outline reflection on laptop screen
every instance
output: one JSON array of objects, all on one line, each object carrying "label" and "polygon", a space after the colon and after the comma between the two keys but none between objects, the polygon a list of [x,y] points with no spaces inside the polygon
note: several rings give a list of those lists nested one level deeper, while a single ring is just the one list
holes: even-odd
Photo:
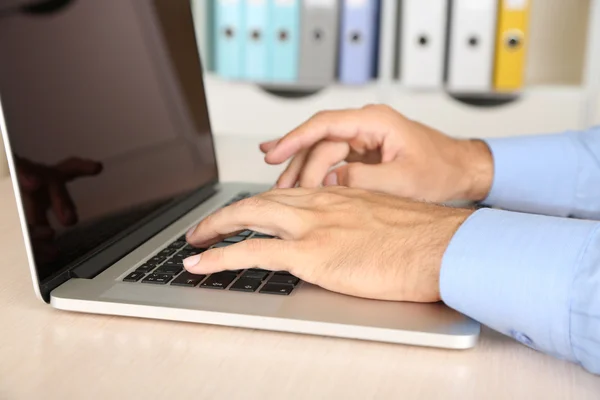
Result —
[{"label": "reflection on laptop screen", "polygon": [[105,241],[135,224],[166,203],[217,180],[217,171],[189,0],[70,0],[64,6],[31,12],[18,9],[0,13],[0,95],[17,174],[40,280],[51,276]]}]

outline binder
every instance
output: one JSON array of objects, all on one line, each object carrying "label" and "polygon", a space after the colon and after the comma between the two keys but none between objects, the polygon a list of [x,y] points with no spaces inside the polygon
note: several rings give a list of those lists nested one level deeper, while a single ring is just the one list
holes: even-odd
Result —
[{"label": "binder", "polygon": [[443,86],[446,42],[448,0],[403,0],[400,12],[400,52],[399,67],[400,79],[405,87],[417,89],[436,89]]},{"label": "binder", "polygon": [[213,18],[212,7],[213,1],[209,0],[192,0],[191,4],[195,35],[202,66],[204,71],[213,71],[213,44],[211,38]]},{"label": "binder", "polygon": [[380,0],[342,0],[339,64],[339,80],[346,84],[363,84],[374,78],[377,65],[379,30],[379,14]]},{"label": "binder", "polygon": [[245,29],[245,43],[243,69],[244,78],[252,81],[263,82],[269,80],[269,58],[267,40],[267,30],[269,22],[269,6],[266,0],[247,0],[244,25]]},{"label": "binder", "polygon": [[243,27],[244,1],[240,0],[215,0],[215,29],[213,33],[213,37],[215,41],[215,70],[217,74],[223,77],[233,79],[238,79],[242,78],[243,54]]},{"label": "binder", "polygon": [[496,44],[496,54],[494,78],[494,87],[496,91],[503,92],[517,91],[523,86],[525,62],[528,34],[528,23],[530,4],[530,0],[500,0]]},{"label": "binder", "polygon": [[336,76],[337,48],[339,33],[339,0],[304,0],[302,5],[299,77],[300,82],[311,84],[324,84],[334,81]]},{"label": "binder", "polygon": [[494,57],[496,40],[497,0],[453,0],[451,13],[448,64],[448,74],[447,87],[449,91],[460,93],[479,92],[491,92],[493,85]]},{"label": "binder", "polygon": [[300,0],[269,0],[270,5],[269,42],[271,51],[270,60],[271,81],[276,83],[281,82],[295,82],[298,78],[298,65],[300,41]]}]

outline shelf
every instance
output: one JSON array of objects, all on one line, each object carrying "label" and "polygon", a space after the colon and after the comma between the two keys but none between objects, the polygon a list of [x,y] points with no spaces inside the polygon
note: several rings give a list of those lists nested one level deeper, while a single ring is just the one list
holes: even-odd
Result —
[{"label": "shelf", "polygon": [[464,137],[490,136],[542,133],[561,130],[582,128],[583,115],[585,106],[585,90],[578,86],[545,86],[531,87],[512,102],[494,107],[476,106],[465,104],[440,91],[428,92],[417,92],[406,90],[399,84],[386,84],[379,82],[361,86],[332,85],[308,96],[296,98],[286,98],[270,93],[251,83],[230,82],[208,73],[205,78],[205,83],[213,128],[215,135],[268,138],[283,135],[319,111],[330,109],[357,108],[369,104],[385,103],[391,106],[409,117],[431,125],[452,135]]}]

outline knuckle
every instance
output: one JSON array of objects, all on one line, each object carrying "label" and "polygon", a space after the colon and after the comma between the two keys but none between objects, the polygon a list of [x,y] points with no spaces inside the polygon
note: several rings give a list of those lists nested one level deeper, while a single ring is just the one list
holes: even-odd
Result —
[{"label": "knuckle", "polygon": [[346,180],[347,186],[352,187],[357,186],[360,179],[359,177],[360,173],[359,167],[358,169],[356,165],[349,165],[346,172]]},{"label": "knuckle", "polygon": [[239,210],[244,209],[256,209],[264,206],[265,204],[265,200],[261,197],[257,196],[253,196],[245,199],[243,199],[237,202],[232,205],[235,209]]},{"label": "knuckle", "polygon": [[368,104],[362,108],[366,111],[374,112],[385,113],[395,112],[395,110],[390,106],[386,104],[381,104],[377,103],[379,104]]},{"label": "knuckle", "polygon": [[317,192],[312,195],[311,198],[313,205],[318,206],[325,206],[331,203],[332,199],[335,195],[331,193],[327,192]]},{"label": "knuckle", "polygon": [[329,111],[325,110],[321,110],[313,114],[312,120],[320,120],[325,118],[330,114]]},{"label": "knuckle", "polygon": [[[244,242],[245,251],[246,250],[249,252],[256,253],[261,252],[264,248],[264,244],[263,240],[259,239],[251,239]],[[270,240],[274,240],[272,239],[267,239]]]},{"label": "knuckle", "polygon": [[226,248],[212,248],[204,253],[202,256],[206,261],[217,264],[222,264],[225,260],[226,254]]}]

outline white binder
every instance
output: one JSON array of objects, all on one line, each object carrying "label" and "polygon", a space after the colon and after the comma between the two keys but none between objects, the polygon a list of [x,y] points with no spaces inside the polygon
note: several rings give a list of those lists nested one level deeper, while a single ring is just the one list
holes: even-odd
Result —
[{"label": "white binder", "polygon": [[493,75],[498,4],[496,0],[454,0],[452,4],[449,46],[447,91],[458,93],[491,92],[493,85]]},{"label": "white binder", "polygon": [[399,66],[400,80],[404,86],[417,89],[440,89],[443,85],[445,59],[448,0],[403,0],[400,12],[400,37]]}]

